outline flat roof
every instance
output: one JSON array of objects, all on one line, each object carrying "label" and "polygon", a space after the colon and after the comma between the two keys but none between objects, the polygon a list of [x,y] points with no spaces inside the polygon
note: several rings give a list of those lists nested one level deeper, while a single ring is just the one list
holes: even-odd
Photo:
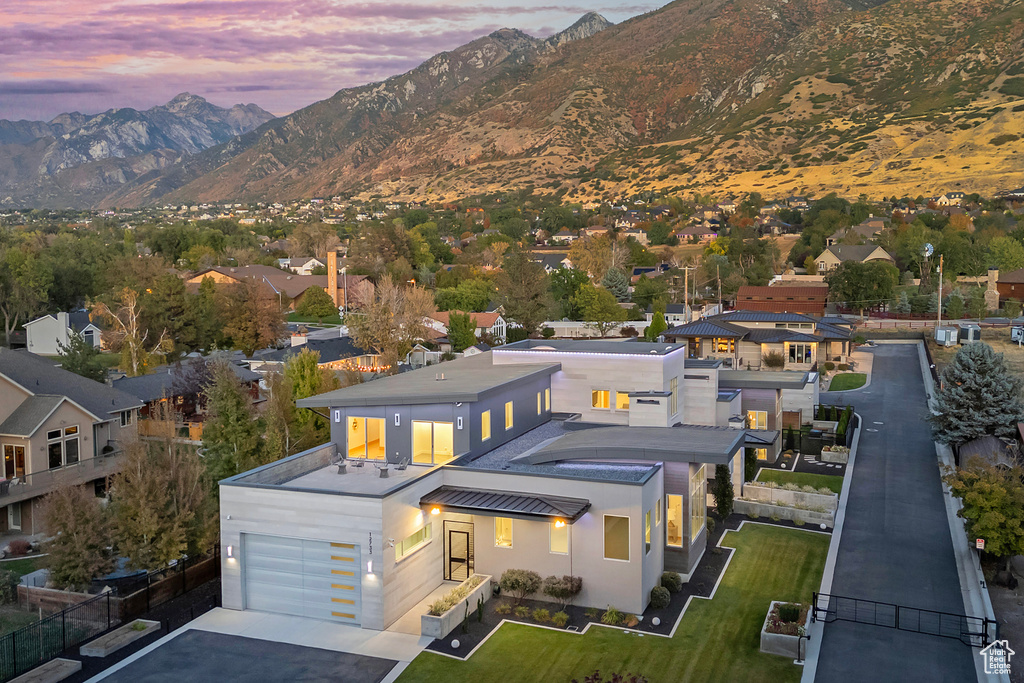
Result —
[{"label": "flat roof", "polygon": [[338,474],[337,465],[329,465],[275,485],[290,490],[320,491],[350,495],[383,496],[434,470],[436,465],[410,465],[404,470],[397,470],[394,464],[389,465],[387,478],[381,478],[380,473],[370,460],[360,467],[353,465],[357,461],[347,460],[346,474]]},{"label": "flat roof", "polygon": [[768,389],[803,389],[811,380],[814,373],[799,371],[761,371],[739,370],[724,370],[719,372],[719,388],[731,389],[733,388],[742,389],[746,388],[751,389],[763,388]]},{"label": "flat roof", "polygon": [[524,352],[573,353],[628,355],[654,355],[663,356],[686,348],[685,343],[657,343],[626,340],[598,340],[590,339],[570,340],[562,339],[558,340],[528,339],[495,349],[496,353]]},{"label": "flat roof", "polygon": [[513,384],[531,377],[549,375],[559,370],[561,366],[556,362],[529,364],[492,364],[491,351],[481,354],[378,379],[296,401],[296,405],[303,408],[428,404],[478,401],[483,393],[502,386]]},{"label": "flat roof", "polygon": [[571,431],[533,451],[514,458],[514,462],[537,464],[583,459],[604,460],[625,460],[724,463],[741,447],[745,439],[745,430],[722,427],[686,425],[677,427],[641,427],[613,426]]}]

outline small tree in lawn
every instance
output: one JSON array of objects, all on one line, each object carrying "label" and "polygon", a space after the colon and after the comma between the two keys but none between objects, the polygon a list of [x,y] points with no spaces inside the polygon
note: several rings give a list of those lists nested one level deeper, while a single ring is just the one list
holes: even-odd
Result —
[{"label": "small tree in lawn", "polygon": [[996,354],[988,344],[978,342],[963,345],[941,375],[941,388],[937,393],[936,414],[930,417],[935,439],[944,444],[961,444],[984,435],[1015,436],[1017,423],[1024,420],[1024,405],[1021,401],[1022,380],[1009,372],[1002,354]]},{"label": "small tree in lawn", "polygon": [[499,584],[503,592],[513,596],[516,604],[520,604],[526,596],[534,593],[541,588],[542,580],[539,574],[531,570],[517,569],[508,569],[501,574]]},{"label": "small tree in lawn", "polygon": [[653,315],[651,324],[645,329],[644,336],[646,341],[651,342],[656,342],[658,338],[668,327],[664,315],[663,311],[656,311]]},{"label": "small tree in lawn", "polygon": [[330,295],[326,291],[319,287],[311,287],[304,292],[295,312],[304,317],[314,317],[320,322],[326,317],[330,317],[338,314],[338,309]]},{"label": "small tree in lawn", "polygon": [[1010,560],[1017,555],[1024,554],[1024,469],[1017,465],[1010,467],[972,461],[965,467],[954,470],[947,468],[944,477],[953,495],[961,499],[962,507],[956,514],[966,520],[965,529],[969,539],[985,539],[985,551],[1006,560],[1006,570],[1010,571]]},{"label": "small tree in lawn", "polygon": [[734,491],[728,466],[724,464],[718,464],[715,469],[715,479],[712,491],[715,501],[716,511],[720,519],[724,520],[731,514],[733,509]]},{"label": "small tree in lawn", "polygon": [[106,377],[106,371],[98,359],[99,355],[99,350],[86,340],[83,335],[72,330],[67,346],[58,340],[58,350],[61,360],[61,368],[98,382],[103,382]]},{"label": "small tree in lawn", "polygon": [[457,353],[461,352],[477,343],[475,331],[475,325],[471,315],[467,313],[463,314],[457,313],[453,311],[449,315],[449,321],[446,327],[448,338],[452,346],[452,350]]},{"label": "small tree in lawn", "polygon": [[86,487],[65,485],[57,489],[43,498],[41,509],[43,525],[52,538],[44,544],[48,554],[47,565],[50,571],[50,580],[60,588],[81,588],[87,586],[93,578],[109,573],[114,567],[114,559],[109,549],[112,543],[109,516],[96,497]]}]

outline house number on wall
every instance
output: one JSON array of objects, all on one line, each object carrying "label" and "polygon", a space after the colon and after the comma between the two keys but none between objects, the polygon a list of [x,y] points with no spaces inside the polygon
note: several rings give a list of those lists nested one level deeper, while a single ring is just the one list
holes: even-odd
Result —
[{"label": "house number on wall", "polygon": [[371,556],[372,554],[372,533],[368,533],[368,551]]}]

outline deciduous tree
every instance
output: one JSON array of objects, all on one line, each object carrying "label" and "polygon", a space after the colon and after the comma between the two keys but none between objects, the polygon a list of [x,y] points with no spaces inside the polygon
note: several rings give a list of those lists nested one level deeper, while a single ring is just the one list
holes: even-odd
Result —
[{"label": "deciduous tree", "polygon": [[346,315],[344,320],[355,343],[363,349],[370,350],[380,355],[384,364],[397,372],[397,363],[407,355],[416,341],[424,338],[427,333],[425,319],[434,311],[433,298],[428,291],[418,287],[398,284],[389,276],[385,276],[375,285],[368,281],[361,282],[358,297],[363,304],[359,310]]},{"label": "deciduous tree", "polygon": [[871,261],[864,263],[849,261],[842,263],[826,277],[831,297],[838,301],[843,301],[853,308],[858,309],[863,317],[864,309],[873,307],[882,302],[892,299],[899,280],[899,272],[896,267],[886,261]]},{"label": "deciduous tree", "polygon": [[477,339],[475,333],[475,325],[472,318],[468,313],[464,314],[451,312],[449,316],[449,320],[446,328],[449,341],[452,345],[452,350],[457,353],[461,352],[477,343]]},{"label": "deciduous tree", "polygon": [[46,263],[31,251],[21,248],[8,248],[0,253],[0,313],[4,318],[5,340],[9,347],[11,334],[18,325],[27,321],[47,300],[47,294],[53,282],[52,272]]},{"label": "deciduous tree", "polygon": [[251,356],[256,350],[276,344],[285,334],[284,318],[278,297],[269,288],[254,280],[246,278],[243,282],[229,286],[224,301],[223,314],[224,324],[223,331],[231,340],[235,348],[243,351],[247,356]]},{"label": "deciduous tree", "polygon": [[965,529],[969,539],[985,539],[985,551],[1006,560],[1006,570],[1010,571],[1010,560],[1017,555],[1024,554],[1024,470],[1018,465],[1006,467],[990,463],[973,461],[956,470],[946,469],[944,478],[952,494],[961,499],[962,507],[956,514],[965,520]]},{"label": "deciduous tree", "polygon": [[622,324],[628,317],[627,311],[619,305],[614,296],[606,290],[589,284],[580,289],[575,298],[575,304],[580,311],[585,323],[604,337],[612,330]]},{"label": "deciduous tree", "polygon": [[305,291],[295,311],[301,316],[317,318],[318,322],[322,323],[323,318],[337,315],[338,309],[330,295],[325,291],[318,287],[311,287]]},{"label": "deciduous tree", "polygon": [[121,353],[121,370],[131,377],[145,374],[153,363],[172,349],[173,344],[165,328],[153,334],[145,325],[139,294],[136,290],[125,287],[115,296],[116,308],[112,309],[105,303],[98,303],[93,311],[110,325],[109,337],[113,348]]},{"label": "deciduous tree", "polygon": [[80,589],[86,587],[92,579],[110,572],[114,566],[114,559],[110,549],[112,540],[108,514],[99,501],[91,492],[91,487],[64,485],[44,497],[40,508],[44,527],[51,538],[45,545],[48,554],[47,563],[50,573],[50,580],[60,588]]}]

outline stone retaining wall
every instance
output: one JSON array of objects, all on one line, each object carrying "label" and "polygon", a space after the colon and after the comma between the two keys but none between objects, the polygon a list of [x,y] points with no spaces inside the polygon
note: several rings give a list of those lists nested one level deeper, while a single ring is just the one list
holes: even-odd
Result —
[{"label": "stone retaining wall", "polygon": [[743,499],[773,503],[777,502],[792,506],[816,507],[835,512],[838,506],[838,497],[835,493],[824,494],[787,490],[779,486],[771,487],[756,481],[752,481],[743,485]]},{"label": "stone retaining wall", "polygon": [[738,499],[734,500],[734,511],[740,514],[756,514],[757,516],[770,518],[776,516],[780,519],[796,521],[802,521],[806,524],[816,526],[823,524],[830,528],[834,526],[834,511],[826,513],[790,507],[786,507],[762,502]]}]

